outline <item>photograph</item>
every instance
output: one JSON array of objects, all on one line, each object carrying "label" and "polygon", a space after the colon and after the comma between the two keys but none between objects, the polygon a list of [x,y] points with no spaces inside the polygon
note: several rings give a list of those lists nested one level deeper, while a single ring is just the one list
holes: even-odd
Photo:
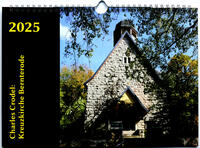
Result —
[{"label": "photograph", "polygon": [[94,7],[65,7],[60,9],[60,86],[59,111],[59,148],[80,147],[99,147],[104,148],[124,147],[126,148],[138,146],[147,147],[198,147],[198,8],[164,8],[142,7],[109,7],[103,15],[96,12]]}]

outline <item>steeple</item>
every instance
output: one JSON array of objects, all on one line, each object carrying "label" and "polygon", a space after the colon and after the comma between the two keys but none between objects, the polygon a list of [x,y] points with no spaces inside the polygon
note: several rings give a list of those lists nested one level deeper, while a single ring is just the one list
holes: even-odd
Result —
[{"label": "steeple", "polygon": [[121,37],[126,30],[133,38],[134,39],[138,38],[137,37],[137,32],[133,26],[133,24],[131,20],[123,20],[125,21],[120,21],[116,26],[115,30],[114,31],[114,47],[115,45]]}]

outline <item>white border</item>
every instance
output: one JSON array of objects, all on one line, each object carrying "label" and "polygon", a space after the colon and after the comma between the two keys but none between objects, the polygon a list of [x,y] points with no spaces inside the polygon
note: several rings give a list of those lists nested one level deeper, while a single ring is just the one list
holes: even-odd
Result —
[{"label": "white border", "polygon": [[[30,1],[24,0],[1,0],[0,7],[0,31],[1,35],[0,40],[0,49],[1,47],[0,56],[0,78],[1,82],[0,87],[0,98],[2,98],[2,7],[71,7],[69,6],[76,7],[94,7],[98,4],[100,0],[73,0],[28,0]],[[104,0],[108,7],[149,7],[160,8],[158,7],[165,8],[173,7],[184,8],[190,7],[193,8],[198,8],[198,20],[200,20],[200,9],[199,11],[200,5],[200,1],[198,0],[150,0],[136,1],[116,0]],[[2,115],[2,99],[0,99],[0,133],[0,148],[2,145]],[[200,37],[200,30],[198,27],[198,37]],[[198,54],[198,60],[200,56],[200,55],[199,51]],[[198,42],[198,47],[200,47],[200,42]],[[200,70],[200,66],[198,66],[198,71]],[[200,128],[198,128],[199,130],[199,136],[200,134]],[[199,83],[200,82],[200,78],[198,78]],[[199,140],[199,144],[200,146],[200,142]]]}]

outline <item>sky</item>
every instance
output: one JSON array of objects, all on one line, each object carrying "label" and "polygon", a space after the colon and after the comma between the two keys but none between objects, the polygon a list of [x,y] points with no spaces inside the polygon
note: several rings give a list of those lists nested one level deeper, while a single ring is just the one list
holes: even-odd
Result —
[{"label": "sky", "polygon": [[[94,44],[98,46],[94,48],[93,56],[90,58],[90,62],[89,63],[89,59],[84,56],[81,56],[78,60],[78,64],[84,65],[95,72],[103,62],[108,55],[114,47],[113,46],[113,33],[115,29],[116,24],[122,20],[128,19],[129,15],[127,14],[125,17],[123,13],[120,13],[116,19],[111,22],[109,27],[108,29],[109,31],[108,35],[106,35],[104,40],[101,40],[101,38],[95,38],[93,41]],[[63,66],[71,67],[74,62],[73,59],[73,57],[65,57],[64,54],[66,52],[64,52],[66,44],[66,41],[70,41],[71,34],[70,29],[70,18],[67,19],[64,14],[63,17],[60,18],[60,65],[61,69]],[[193,53],[190,51],[188,51],[187,55],[191,55]]]},{"label": "sky", "polygon": [[[117,19],[112,21],[109,28],[108,27],[109,33],[109,34],[105,36],[105,38],[102,42],[101,38],[97,39],[95,38],[93,42],[98,47],[94,47],[94,50],[93,55],[90,59],[90,63],[89,60],[85,56],[81,56],[78,60],[78,63],[84,65],[93,70],[93,72],[95,72],[103,62],[108,55],[114,47],[113,44],[113,33],[115,29],[116,24],[122,20],[128,18],[123,15],[122,14],[120,15],[119,15]],[[65,44],[66,40],[70,40],[70,27],[69,22],[66,21],[66,17],[62,17],[64,18],[60,18],[60,66],[61,68],[64,66],[70,67],[73,63],[73,59],[67,58],[64,55]]]}]

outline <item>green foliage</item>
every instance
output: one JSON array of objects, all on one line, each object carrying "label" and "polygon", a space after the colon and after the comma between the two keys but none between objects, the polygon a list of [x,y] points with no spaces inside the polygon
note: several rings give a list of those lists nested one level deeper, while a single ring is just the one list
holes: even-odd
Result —
[{"label": "green foliage", "polygon": [[168,62],[172,55],[176,53],[186,53],[189,49],[194,51],[193,52],[195,56],[197,52],[197,40],[198,42],[197,33],[197,29],[198,23],[197,16],[197,9],[191,8],[152,8],[148,7],[144,8],[109,8],[105,14],[101,15],[94,13],[94,8],[87,7],[89,8],[65,8],[61,9],[61,15],[65,15],[67,19],[66,21],[70,22],[71,35],[72,39],[69,41],[67,41],[65,50],[67,56],[72,55],[74,56],[75,63],[76,65],[76,58],[84,55],[87,57],[91,57],[95,46],[93,42],[96,38],[100,38],[104,39],[105,35],[108,35],[109,31],[108,31],[110,23],[114,20],[116,20],[120,14],[125,14],[127,19],[133,22],[136,29],[138,33],[138,45],[140,49],[145,56],[150,62],[153,68],[166,68]]},{"label": "green foliage", "polygon": [[98,46],[93,44],[93,40],[96,38],[101,38],[104,35],[108,34],[108,28],[111,21],[110,12],[110,10],[105,14],[103,16],[99,15],[95,12],[94,8],[90,7],[83,8],[79,7],[79,8],[74,7],[72,8],[65,8],[61,9],[61,16],[65,15],[70,23],[71,39],[71,40],[66,42],[66,45],[65,50],[66,54],[64,55],[68,56],[73,55],[74,59],[74,63],[76,66],[77,62],[77,58],[78,58],[82,55],[83,55],[89,58],[91,57],[94,49],[94,46]]},{"label": "green foliage", "polygon": [[80,97],[79,99],[74,102],[72,102],[74,103],[68,106],[65,105],[62,99],[61,98],[60,105],[60,106],[62,109],[63,114],[60,120],[60,125],[62,129],[66,128],[68,125],[73,123],[79,119],[82,115],[85,109],[86,101],[87,100],[83,99]]},{"label": "green foliage", "polygon": [[186,53],[189,49],[194,51],[194,55],[197,51],[197,41],[198,43],[197,34],[197,28],[198,24],[197,17],[197,9],[185,8],[178,9],[174,8],[156,8],[158,9],[150,8],[138,8],[131,10],[133,13],[133,17],[135,17],[139,20],[136,23],[138,33],[138,45],[145,56],[150,62],[153,68],[159,68],[163,69],[167,67],[167,64],[172,55],[176,53]]},{"label": "green foliage", "polygon": [[87,98],[86,97],[86,93],[84,85],[84,81],[85,83],[93,74],[93,72],[85,67],[81,66],[79,66],[79,69],[74,68],[70,69],[66,68],[68,67],[63,67],[60,74],[60,85],[62,98],[66,105],[70,104],[77,100],[80,96],[83,99]]},{"label": "green foliage", "polygon": [[[198,132],[197,128],[199,123],[197,122],[198,116],[198,65],[197,60],[192,60],[189,56],[182,54],[174,55],[168,64],[167,70],[161,74],[166,94],[167,95],[163,96],[164,106],[157,106],[157,109],[159,109],[162,111],[157,113],[161,117],[160,124],[163,128],[167,128],[167,131],[171,134],[176,137],[196,137]],[[158,96],[161,96],[162,91],[158,92]]]},{"label": "green foliage", "polygon": [[67,127],[69,125],[75,122],[82,116],[85,109],[86,99],[86,92],[84,86],[84,82],[90,78],[92,76],[93,72],[85,67],[81,66],[79,66],[79,69],[68,69],[67,67],[63,67],[61,70],[60,77],[60,112],[61,116],[60,121],[60,127],[63,129]]}]

